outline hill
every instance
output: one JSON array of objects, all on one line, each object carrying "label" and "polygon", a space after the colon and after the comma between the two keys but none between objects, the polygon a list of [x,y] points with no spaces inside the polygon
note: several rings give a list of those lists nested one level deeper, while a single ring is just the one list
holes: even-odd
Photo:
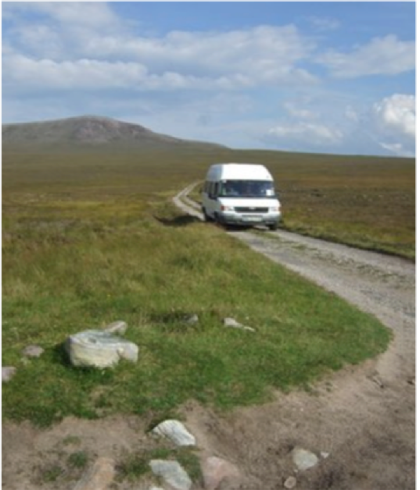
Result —
[{"label": "hill", "polygon": [[156,149],[160,150],[179,149],[210,150],[225,148],[221,145],[205,142],[181,139],[154,132],[140,125],[116,120],[111,118],[96,116],[83,116],[49,121],[12,124],[6,124],[2,126],[2,140],[4,148],[58,148],[95,148],[107,146],[117,147],[122,146],[126,148],[151,150]]}]

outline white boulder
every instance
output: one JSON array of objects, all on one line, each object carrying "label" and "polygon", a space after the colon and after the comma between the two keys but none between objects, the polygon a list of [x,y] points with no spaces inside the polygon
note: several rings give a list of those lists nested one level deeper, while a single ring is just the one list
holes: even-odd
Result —
[{"label": "white boulder", "polygon": [[65,349],[69,356],[71,362],[74,366],[104,368],[115,366],[122,358],[132,362],[137,362],[138,358],[138,345],[103,330],[86,330],[68,337],[65,343]]},{"label": "white boulder", "polygon": [[176,420],[169,419],[161,423],[155,427],[152,431],[152,433],[169,438],[170,440],[178,446],[194,446],[196,443],[195,437],[190,433],[188,431],[182,423]]},{"label": "white boulder", "polygon": [[181,465],[176,461],[157,460],[153,460],[149,463],[153,473],[157,476],[161,477],[165,482],[173,488],[177,490],[191,490],[192,482],[188,475]]}]

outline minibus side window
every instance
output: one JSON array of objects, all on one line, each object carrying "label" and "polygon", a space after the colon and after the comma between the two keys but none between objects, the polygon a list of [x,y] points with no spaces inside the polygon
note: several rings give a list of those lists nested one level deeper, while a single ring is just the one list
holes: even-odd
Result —
[{"label": "minibus side window", "polygon": [[216,184],[215,182],[211,182],[209,186],[209,190],[208,192],[209,198],[213,199],[215,196],[215,192]]},{"label": "minibus side window", "polygon": [[212,187],[213,183],[210,181],[206,181],[204,189],[205,193],[208,194],[209,197],[211,197],[212,193]]},{"label": "minibus side window", "polygon": [[214,199],[217,197],[218,197],[219,183],[217,182],[211,182],[209,188],[208,194],[209,198]]}]

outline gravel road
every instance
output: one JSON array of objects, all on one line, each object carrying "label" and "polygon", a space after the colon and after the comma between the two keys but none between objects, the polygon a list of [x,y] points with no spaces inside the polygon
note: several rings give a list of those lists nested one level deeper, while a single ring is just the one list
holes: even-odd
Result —
[{"label": "gravel road", "polygon": [[[345,369],[331,381],[333,390],[324,390],[320,387],[316,401],[304,394],[289,397],[286,404],[283,398],[275,408],[260,410],[277,420],[280,412],[284,414],[296,404],[305,406],[307,418],[296,423],[305,428],[307,444],[318,444],[324,440],[334,455],[324,469],[306,478],[298,488],[313,489],[391,490],[415,488],[415,265],[405,259],[362,250],[279,230],[274,232],[228,231],[230,235],[246,243],[249,247],[343,298],[360,309],[375,316],[395,334],[387,353],[354,369]],[[185,212],[202,219],[200,207],[188,197],[195,184],[191,184],[174,198],[174,203]],[[284,437],[296,437],[290,431]]]}]

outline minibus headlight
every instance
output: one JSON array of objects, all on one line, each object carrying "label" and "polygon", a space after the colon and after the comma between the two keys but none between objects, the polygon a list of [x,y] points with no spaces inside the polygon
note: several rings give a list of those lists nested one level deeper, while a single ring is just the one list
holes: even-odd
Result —
[{"label": "minibus headlight", "polygon": [[274,206],[276,207],[271,207],[269,208],[270,212],[280,212],[280,207],[278,206]]},{"label": "minibus headlight", "polygon": [[228,206],[222,205],[221,208],[222,211],[234,212],[234,207],[230,206]]}]

